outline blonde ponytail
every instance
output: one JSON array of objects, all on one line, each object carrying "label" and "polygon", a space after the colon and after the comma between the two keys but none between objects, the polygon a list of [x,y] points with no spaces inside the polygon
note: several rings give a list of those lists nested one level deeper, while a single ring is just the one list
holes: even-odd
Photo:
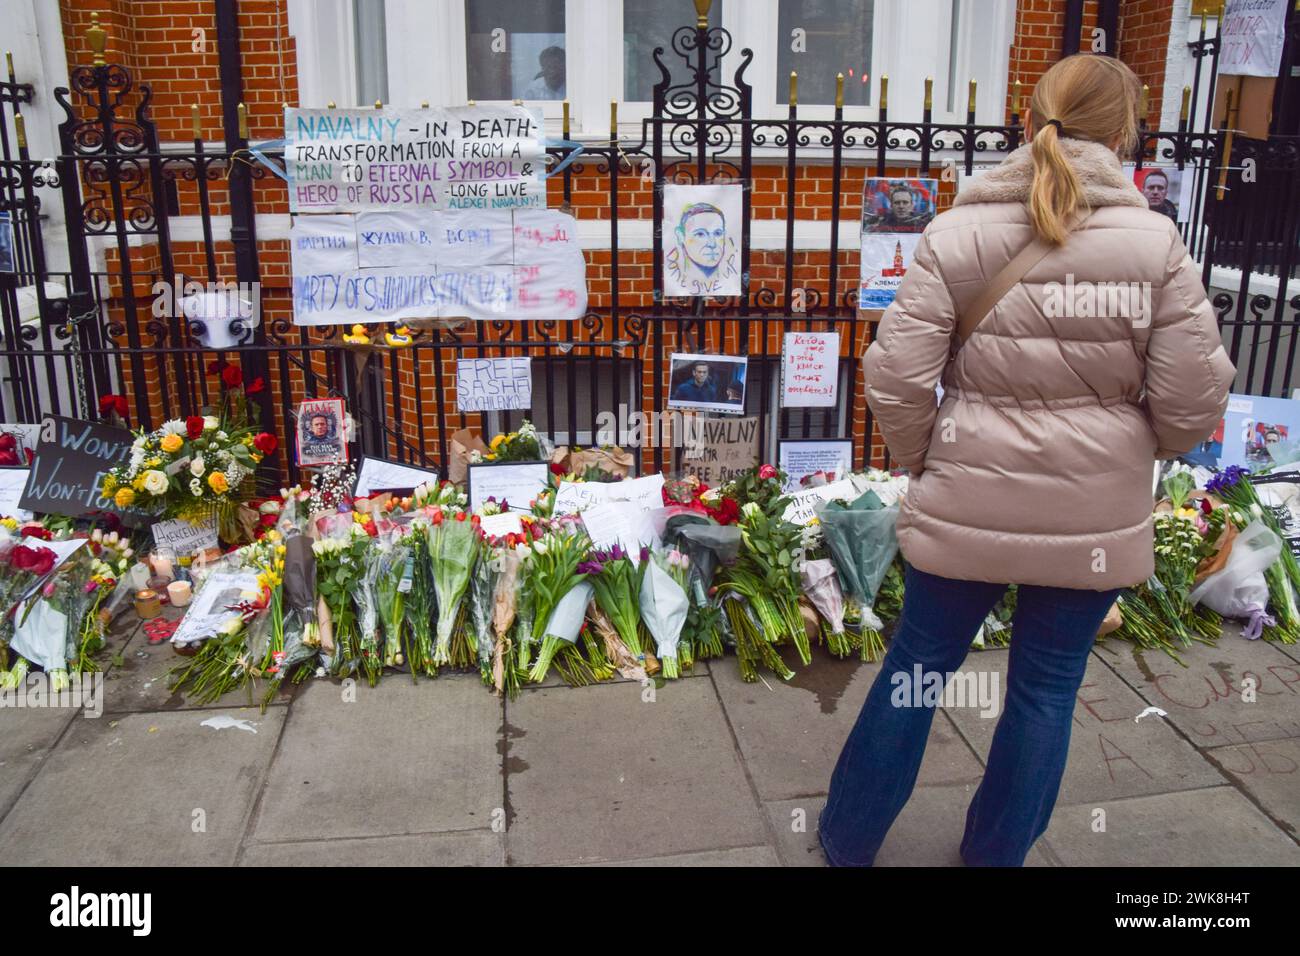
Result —
[{"label": "blonde ponytail", "polygon": [[1030,150],[1034,166],[1034,178],[1029,201],[1030,213],[1038,236],[1058,245],[1066,236],[1066,221],[1074,210],[1087,204],[1080,182],[1060,142],[1061,137],[1086,140],[1114,146],[1121,157],[1131,153],[1137,142],[1140,83],[1129,68],[1113,57],[1089,54],[1076,54],[1058,61],[1036,84],[1031,101],[1030,116],[1032,135]]}]

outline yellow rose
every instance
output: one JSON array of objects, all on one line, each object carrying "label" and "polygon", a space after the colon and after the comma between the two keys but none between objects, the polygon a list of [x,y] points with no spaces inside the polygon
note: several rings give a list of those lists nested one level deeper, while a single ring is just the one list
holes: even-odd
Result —
[{"label": "yellow rose", "polygon": [[179,434],[169,433],[161,439],[160,446],[163,451],[169,454],[179,451],[183,445],[183,439]]},{"label": "yellow rose", "polygon": [[228,491],[229,487],[224,473],[219,471],[214,471],[208,475],[208,484],[215,493],[222,494]]},{"label": "yellow rose", "polygon": [[118,490],[114,497],[114,502],[118,508],[128,508],[134,501],[135,497],[135,493],[130,487],[123,487]]},{"label": "yellow rose", "polygon": [[506,435],[502,434],[499,434],[494,437],[490,443],[490,449],[494,452],[506,441]]}]

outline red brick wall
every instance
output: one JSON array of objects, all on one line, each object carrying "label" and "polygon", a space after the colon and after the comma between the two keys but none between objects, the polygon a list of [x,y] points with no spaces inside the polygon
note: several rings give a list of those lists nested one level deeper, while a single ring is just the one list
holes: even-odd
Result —
[{"label": "red brick wall", "polygon": [[1169,36],[1172,18],[1172,3],[1167,0],[1130,0],[1121,5],[1118,55],[1149,88],[1147,118],[1148,125],[1153,128],[1159,128]]},{"label": "red brick wall", "polygon": [[[86,35],[92,11],[108,33],[108,61],[121,63],[154,91],[149,111],[165,144],[192,140],[192,107],[198,105],[203,139],[223,139],[214,4],[199,0],[144,4],[121,0],[60,0],[70,69],[93,59]],[[238,7],[245,99],[253,141],[282,136],[282,103],[297,104],[296,54],[285,0],[241,0]],[[431,408],[440,400],[449,408],[448,429],[479,423],[479,415],[463,417],[454,412],[455,351],[440,350],[443,390],[438,390],[433,353],[426,350],[391,354],[405,439],[418,446],[421,434],[431,455],[437,455],[439,435]],[[839,301],[856,285],[858,258],[856,246],[839,250],[837,288],[830,289],[830,252],[799,251],[788,264],[782,251],[753,251],[750,288],[775,290],[779,302],[789,269],[793,285]],[[1019,0],[1008,85],[1019,78],[1026,101],[1035,80],[1060,56],[1065,0]],[[1123,5],[1120,53],[1151,86],[1151,105],[1157,118],[1169,13],[1160,0],[1143,0]],[[263,322],[270,328],[280,322],[288,333],[272,337],[296,345],[326,342],[325,332],[292,328],[288,246],[284,240],[264,240],[259,244]],[[350,361],[346,356],[297,351],[298,364],[276,351],[268,355],[276,409],[313,394],[305,367],[319,376],[315,392],[324,392],[328,361]],[[828,165],[800,164],[794,175],[796,218],[831,224],[833,179]],[[652,251],[622,249],[618,261],[617,290],[621,312],[651,310]],[[785,220],[789,182],[783,165],[757,165],[753,172],[751,217],[756,221]],[[160,371],[157,356],[145,355],[143,383],[134,382],[129,365],[125,366],[125,391],[147,393],[154,420],[178,408],[180,397],[169,365]],[[216,273],[210,276],[200,243],[173,243],[175,268],[189,278],[235,280],[233,251],[228,241],[216,243]],[[593,163],[572,181],[572,213],[581,220],[609,218],[609,178],[595,173]],[[602,312],[610,307],[616,279],[609,249],[587,252],[590,308]],[[634,172],[620,175],[618,205],[622,221],[652,218],[652,185]],[[140,274],[131,291],[140,315],[150,315],[150,286],[163,268],[156,245],[132,251],[133,266]],[[841,169],[839,215],[845,222],[858,219],[868,156]],[[258,213],[288,213],[284,183],[269,174],[255,183]],[[195,216],[200,208],[197,182],[178,179],[179,214]],[[861,441],[867,418],[860,379],[849,398],[854,434]],[[207,180],[211,214],[229,214],[225,180]],[[842,355],[861,354],[872,326],[859,322],[855,341],[842,340]],[[1097,15],[1097,2],[1086,3],[1081,44],[1086,50]],[[643,353],[647,373],[643,388],[647,412],[653,408],[652,360]],[[773,323],[765,351],[780,355],[779,324]],[[557,177],[549,182],[552,207],[562,204],[562,183]],[[114,318],[126,315],[120,281],[115,289]],[[293,435],[277,412],[276,428],[282,440]],[[195,29],[205,31],[205,45],[193,50]],[[589,334],[576,327],[561,336],[582,339]],[[887,170],[890,175],[917,175],[916,168]],[[952,186],[945,183],[941,206],[950,201]],[[872,456],[878,461],[883,450],[876,435]],[[396,415],[389,390],[389,423]],[[735,324],[724,333],[734,345]],[[110,271],[118,269],[116,257],[109,257]]]}]

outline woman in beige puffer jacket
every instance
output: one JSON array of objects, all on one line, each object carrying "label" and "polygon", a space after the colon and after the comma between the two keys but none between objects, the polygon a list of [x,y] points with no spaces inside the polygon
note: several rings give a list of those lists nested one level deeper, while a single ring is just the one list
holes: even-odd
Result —
[{"label": "woman in beige puffer jacket", "polygon": [[[1207,437],[1219,423],[1234,374],[1198,273],[1170,219],[1153,211],[1125,174],[1116,151],[1129,152],[1136,141],[1139,84],[1129,69],[1113,58],[1077,54],[1054,65],[1035,88],[1029,121],[1031,141],[965,187],[950,210],[930,223],[864,361],[868,401],[894,459],[912,474],[898,517],[898,545],[908,565],[903,613],[882,669],[836,767],[818,832],[829,860],[835,864],[868,865],[911,791],[934,713],[912,686],[922,674],[952,674],[982,622],[1009,583],[1020,584],[1010,655],[1006,704],[991,746],[985,777],[970,806],[961,852],[966,863],[1019,865],[1049,821],[1066,760],[1074,700],[1096,630],[1121,587],[1145,581],[1153,572],[1153,461],[1187,452]],[[949,362],[957,320],[1009,261],[1038,235],[1053,245],[996,304]]]}]

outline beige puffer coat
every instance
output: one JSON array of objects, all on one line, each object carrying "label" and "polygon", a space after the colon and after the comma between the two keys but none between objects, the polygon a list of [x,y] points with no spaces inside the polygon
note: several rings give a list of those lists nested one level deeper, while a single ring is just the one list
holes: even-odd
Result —
[{"label": "beige puffer coat", "polygon": [[[956,579],[1102,590],[1139,583],[1153,573],[1152,472],[1154,459],[1187,452],[1213,432],[1222,416],[1234,374],[1197,270],[1170,219],[1151,210],[1112,152],[1100,144],[1065,138],[1060,143],[1083,186],[1092,214],[1062,247],[1051,251],[991,310],[949,365],[950,343],[958,315],[1033,235],[1027,202],[1034,169],[1027,145],[962,190],[953,209],[935,218],[919,241],[911,264],[864,360],[868,402],[895,460],[914,474],[899,510],[898,537],[903,557],[920,570]],[[1104,292],[1096,309],[1086,308],[1101,283],[1136,283],[1122,302]],[[942,378],[945,396],[936,408],[935,386]],[[1149,308],[1142,310],[1142,290],[1149,290]]]}]

